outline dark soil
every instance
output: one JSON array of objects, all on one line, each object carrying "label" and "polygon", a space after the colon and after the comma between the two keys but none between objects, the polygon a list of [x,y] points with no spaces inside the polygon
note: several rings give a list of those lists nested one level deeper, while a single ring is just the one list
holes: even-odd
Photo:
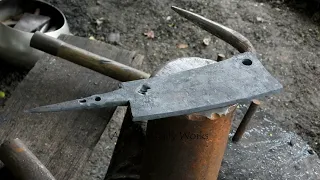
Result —
[{"label": "dark soil", "polygon": [[0,91],[6,92],[5,93],[5,97],[4,99],[0,99],[0,108],[4,106],[5,100],[9,98],[11,94],[11,93],[18,84],[24,77],[27,73],[27,71],[26,70],[18,69],[0,60]]},{"label": "dark soil", "polygon": [[[191,0],[185,1],[173,0],[84,0],[80,1],[72,0],[48,0],[53,4],[57,6],[66,14],[69,24],[74,35],[86,37],[92,36],[98,40],[108,42],[108,35],[113,32],[120,33],[121,37],[120,46],[130,50],[135,50],[146,56],[143,69],[150,72],[158,66],[171,59],[186,56],[195,56],[214,59],[218,53],[223,53],[230,57],[238,52],[228,45],[188,22],[169,9],[172,4],[193,11],[238,31],[250,39],[259,54],[263,63],[268,70],[282,82],[285,88],[284,92],[265,101],[262,108],[269,113],[273,115],[278,123],[287,130],[296,132],[300,135],[320,154],[320,69],[320,40],[319,28],[320,14],[317,10],[319,4],[313,1],[311,6],[303,1],[231,0],[218,1],[208,0]],[[21,73],[0,64],[1,68],[0,90],[11,92],[21,78]],[[143,33],[153,30],[156,38],[148,39]],[[207,46],[203,45],[203,39],[211,36],[211,43]],[[186,44],[189,46],[183,49],[177,48],[177,44]],[[102,20],[102,24],[96,23],[98,19]]]}]

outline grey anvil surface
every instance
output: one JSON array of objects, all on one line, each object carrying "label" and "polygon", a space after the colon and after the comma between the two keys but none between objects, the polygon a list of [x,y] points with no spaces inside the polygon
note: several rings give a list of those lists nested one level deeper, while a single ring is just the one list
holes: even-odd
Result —
[{"label": "grey anvil surface", "polygon": [[257,98],[263,97],[280,91],[283,87],[263,66],[254,53],[242,53],[224,61],[167,76],[162,76],[146,79],[121,83],[121,89],[115,91],[103,94],[95,95],[89,97],[57,104],[40,107],[30,110],[30,112],[40,112],[98,108],[125,105],[130,105],[134,121],[150,120],[199,112],[244,102]]}]

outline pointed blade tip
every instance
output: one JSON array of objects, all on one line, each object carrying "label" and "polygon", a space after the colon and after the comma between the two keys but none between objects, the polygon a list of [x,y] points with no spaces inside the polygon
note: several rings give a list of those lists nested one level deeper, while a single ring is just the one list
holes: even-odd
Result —
[{"label": "pointed blade tip", "polygon": [[175,10],[173,9],[178,9],[178,7],[176,6],[171,6],[171,9]]},{"label": "pointed blade tip", "polygon": [[25,113],[39,113],[42,112],[36,109],[38,108],[33,108],[33,109],[24,110]]},{"label": "pointed blade tip", "polygon": [[179,11],[180,13],[183,9],[176,6],[171,6],[171,9],[178,13]]},{"label": "pointed blade tip", "polygon": [[29,108],[28,110],[24,110],[24,113],[31,113],[31,110]]},{"label": "pointed blade tip", "polygon": [[177,13],[181,16],[189,20],[190,21],[195,23],[195,22],[199,21],[199,17],[196,17],[199,15],[192,13],[194,12],[189,11],[185,9],[180,8],[175,6],[171,6],[171,9]]},{"label": "pointed blade tip", "polygon": [[49,112],[53,112],[56,110],[52,109],[51,109],[46,106],[42,106],[38,107],[30,109],[24,110],[25,113],[38,113]]}]

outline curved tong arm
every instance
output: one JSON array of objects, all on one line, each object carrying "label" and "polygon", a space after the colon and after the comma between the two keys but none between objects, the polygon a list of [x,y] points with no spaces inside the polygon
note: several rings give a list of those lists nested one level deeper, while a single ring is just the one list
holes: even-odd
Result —
[{"label": "curved tong arm", "polygon": [[180,15],[184,17],[208,32],[217,37],[221,39],[231,45],[235,48],[241,53],[245,52],[249,52],[256,53],[255,49],[249,40],[241,34],[235,31],[216,22],[210,20],[199,15],[183,9],[173,6],[171,8]]}]

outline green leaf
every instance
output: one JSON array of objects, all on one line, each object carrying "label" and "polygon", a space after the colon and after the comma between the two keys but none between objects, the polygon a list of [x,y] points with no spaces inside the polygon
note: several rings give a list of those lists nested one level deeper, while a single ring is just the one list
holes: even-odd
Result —
[{"label": "green leaf", "polygon": [[5,98],[5,92],[1,91],[0,92],[0,99]]}]

